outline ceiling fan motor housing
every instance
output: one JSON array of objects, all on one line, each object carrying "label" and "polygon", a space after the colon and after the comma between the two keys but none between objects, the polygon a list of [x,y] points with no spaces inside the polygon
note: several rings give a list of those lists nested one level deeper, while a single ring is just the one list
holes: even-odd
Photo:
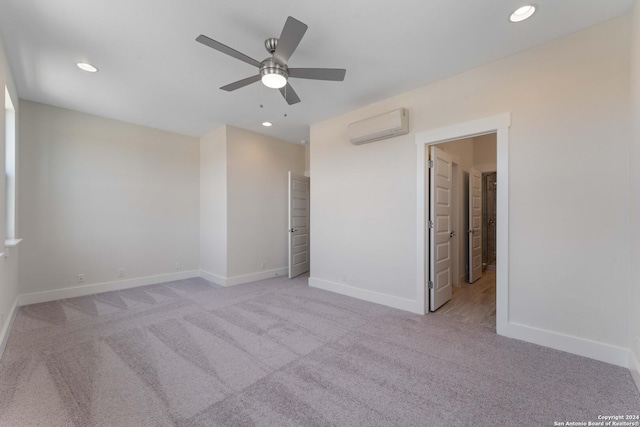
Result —
[{"label": "ceiling fan motor housing", "polygon": [[278,42],[278,38],[269,38],[265,40],[265,47],[267,51],[271,54],[273,54],[276,50]]},{"label": "ceiling fan motor housing", "polygon": [[269,74],[278,74],[283,76],[288,80],[288,66],[280,64],[273,58],[268,58],[261,62],[260,71],[260,77]]}]

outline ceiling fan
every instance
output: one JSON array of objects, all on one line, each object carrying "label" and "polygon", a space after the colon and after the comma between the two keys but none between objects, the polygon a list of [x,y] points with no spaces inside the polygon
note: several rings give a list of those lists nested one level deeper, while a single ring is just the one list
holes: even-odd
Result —
[{"label": "ceiling fan", "polygon": [[308,27],[307,25],[289,16],[279,38],[269,38],[265,40],[265,48],[272,56],[260,62],[217,41],[203,35],[197,36],[196,41],[249,64],[259,68],[259,73],[224,86],[219,89],[227,91],[233,91],[261,80],[265,86],[279,90],[289,105],[299,103],[300,99],[287,80],[291,77],[317,80],[344,81],[346,69],[314,68],[289,68],[287,63],[300,42]]}]

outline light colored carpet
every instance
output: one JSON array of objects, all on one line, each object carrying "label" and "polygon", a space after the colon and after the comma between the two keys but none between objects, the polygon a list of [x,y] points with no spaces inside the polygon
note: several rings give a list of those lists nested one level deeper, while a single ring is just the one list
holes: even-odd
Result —
[{"label": "light colored carpet", "polygon": [[556,421],[597,420],[598,415],[640,413],[640,397],[626,369],[502,337],[483,327],[436,315],[418,316],[307,287],[305,277],[292,280],[278,278],[222,289],[199,278],[23,307],[19,309],[0,369],[0,426],[461,426],[551,426]]}]

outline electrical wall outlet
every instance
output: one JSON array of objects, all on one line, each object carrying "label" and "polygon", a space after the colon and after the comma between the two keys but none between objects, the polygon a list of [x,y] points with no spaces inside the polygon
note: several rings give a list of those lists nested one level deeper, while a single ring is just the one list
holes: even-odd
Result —
[{"label": "electrical wall outlet", "polygon": [[77,283],[84,283],[85,281],[85,274],[78,274],[77,277]]},{"label": "electrical wall outlet", "polygon": [[125,268],[121,267],[122,268],[118,268],[118,277],[123,278],[121,277],[125,277]]},{"label": "electrical wall outlet", "polygon": [[175,264],[175,269],[177,270],[181,270],[182,268],[182,263],[181,261],[177,261]]},{"label": "electrical wall outlet", "polygon": [[261,269],[263,269],[263,271],[266,267],[266,263],[267,262],[263,261],[261,263]]}]

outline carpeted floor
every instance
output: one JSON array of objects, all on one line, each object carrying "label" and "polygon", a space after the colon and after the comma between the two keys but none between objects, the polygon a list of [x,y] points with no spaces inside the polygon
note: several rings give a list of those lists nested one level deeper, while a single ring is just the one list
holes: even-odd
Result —
[{"label": "carpeted floor", "polygon": [[555,421],[597,421],[599,415],[640,414],[640,397],[627,369],[497,336],[491,329],[436,315],[418,316],[307,287],[305,277],[297,279],[276,278],[222,289],[199,278],[22,307],[18,312],[0,368],[0,426],[491,426],[553,426]]}]

